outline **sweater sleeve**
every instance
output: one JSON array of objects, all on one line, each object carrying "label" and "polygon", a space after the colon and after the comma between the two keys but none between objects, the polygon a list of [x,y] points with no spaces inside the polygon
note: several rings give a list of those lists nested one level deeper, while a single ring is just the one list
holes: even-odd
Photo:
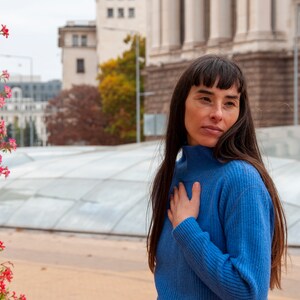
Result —
[{"label": "sweater sleeve", "polygon": [[[248,299],[257,299],[262,300],[267,298],[270,280],[271,262],[271,249],[273,229],[273,206],[268,192],[259,175],[255,173],[251,172],[245,176],[236,176],[236,180],[230,180],[229,186],[225,188],[220,201],[220,217],[222,220],[224,233],[226,240],[226,253],[223,253],[210,239],[209,233],[202,230],[196,220],[192,217],[185,220],[176,227],[173,231],[173,235],[185,257],[186,261],[201,280],[217,295],[222,299]],[[201,219],[201,210],[199,216]]]}]

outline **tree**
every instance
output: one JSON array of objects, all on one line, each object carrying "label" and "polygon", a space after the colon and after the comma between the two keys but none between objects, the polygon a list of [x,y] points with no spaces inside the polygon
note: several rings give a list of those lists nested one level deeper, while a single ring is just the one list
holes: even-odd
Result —
[{"label": "tree", "polygon": [[118,143],[118,139],[104,130],[107,125],[106,117],[103,115],[101,98],[97,88],[89,85],[74,85],[71,89],[62,91],[58,96],[51,100],[49,102],[46,109],[46,127],[49,134],[48,139],[48,143],[54,145],[69,145],[73,144],[96,145],[108,145]]},{"label": "tree", "polygon": [[[30,122],[26,122],[25,127],[23,131],[24,139],[24,146],[31,146],[30,143],[30,137],[32,133],[32,139],[33,143],[32,146],[39,144],[39,139],[37,133],[36,126],[34,121],[32,121],[32,125],[31,125],[30,126]],[[32,128],[30,127],[32,126]]]},{"label": "tree", "polygon": [[[132,36],[128,35],[125,39],[124,42],[129,45],[129,50],[125,51],[121,56],[116,59],[112,59],[100,65],[100,72],[98,78],[100,80],[99,89],[102,97],[103,109],[104,114],[107,116],[109,124],[107,130],[109,132],[118,136],[122,142],[134,142],[136,138],[136,57],[135,49],[137,36]],[[140,52],[140,58],[145,58],[145,38],[139,38]],[[143,81],[141,77],[140,84],[140,91],[143,92]],[[143,69],[144,65],[144,60],[140,62],[140,69]],[[141,112],[143,109],[143,102],[141,102]]]}]

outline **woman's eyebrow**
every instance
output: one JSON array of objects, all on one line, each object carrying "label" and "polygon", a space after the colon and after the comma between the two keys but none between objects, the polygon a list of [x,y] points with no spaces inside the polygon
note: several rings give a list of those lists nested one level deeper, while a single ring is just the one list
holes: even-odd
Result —
[{"label": "woman's eyebrow", "polygon": [[226,98],[234,100],[239,100],[239,96],[237,95],[226,95]]},{"label": "woman's eyebrow", "polygon": [[[198,92],[197,93],[207,94],[208,95],[213,95],[215,94],[211,91],[204,89],[200,89],[196,91]],[[239,100],[239,95],[234,95],[230,94],[232,95],[226,95],[225,97],[229,99],[235,100]]]},{"label": "woman's eyebrow", "polygon": [[202,93],[212,95],[214,95],[214,93],[208,90],[203,89],[199,89],[198,91],[197,89],[197,93]]}]

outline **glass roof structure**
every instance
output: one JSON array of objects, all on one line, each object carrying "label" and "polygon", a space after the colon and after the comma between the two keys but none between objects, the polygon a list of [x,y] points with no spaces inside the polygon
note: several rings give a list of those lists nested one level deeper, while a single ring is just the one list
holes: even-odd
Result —
[{"label": "glass roof structure", "polygon": [[[0,226],[9,227],[110,234],[145,236],[149,223],[150,212],[148,204],[151,180],[160,160],[162,148],[158,142],[146,142],[139,144],[133,144],[118,146],[74,146],[56,147],[22,148],[11,154],[4,155],[3,161],[11,170],[10,176],[6,179],[0,178]],[[258,130],[259,141],[267,167],[276,184],[284,206],[287,216],[289,235],[289,245],[300,245],[300,126],[298,127],[277,127]]]}]

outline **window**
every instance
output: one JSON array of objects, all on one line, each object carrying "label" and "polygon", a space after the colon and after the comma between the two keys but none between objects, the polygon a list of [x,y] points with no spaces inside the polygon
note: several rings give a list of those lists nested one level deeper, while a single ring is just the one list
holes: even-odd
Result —
[{"label": "window", "polygon": [[133,8],[129,8],[128,11],[128,17],[130,18],[134,18],[135,16],[135,9]]},{"label": "window", "polygon": [[77,47],[78,45],[78,35],[72,35],[72,46]]},{"label": "window", "polygon": [[84,59],[77,59],[77,73],[85,73],[84,63]]},{"label": "window", "polygon": [[81,38],[81,46],[86,47],[87,45],[87,36],[86,35],[82,35]]},{"label": "window", "polygon": [[124,18],[124,8],[118,8],[118,18]]},{"label": "window", "polygon": [[19,91],[13,91],[12,96],[12,98],[19,98]]},{"label": "window", "polygon": [[113,18],[114,17],[114,13],[113,8],[107,8],[107,18]]}]

